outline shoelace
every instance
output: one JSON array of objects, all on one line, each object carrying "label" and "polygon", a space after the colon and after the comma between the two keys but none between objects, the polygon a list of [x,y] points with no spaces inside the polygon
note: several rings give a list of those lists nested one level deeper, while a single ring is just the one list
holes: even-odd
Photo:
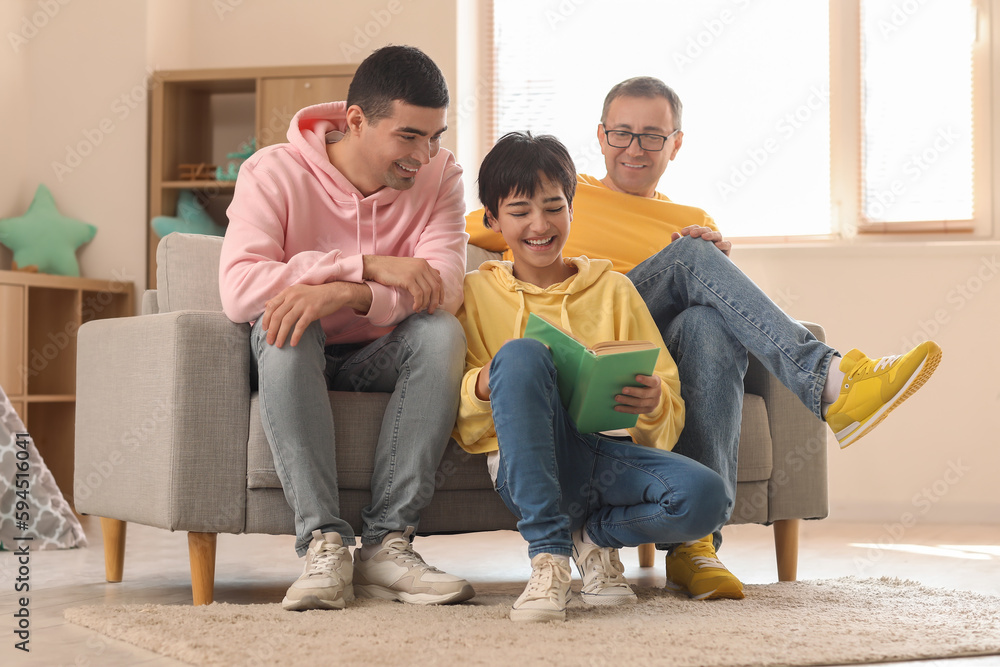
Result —
[{"label": "shoelace", "polygon": [[436,568],[426,563],[422,558],[419,553],[414,550],[411,543],[407,540],[403,538],[397,538],[389,541],[384,545],[389,551],[392,558],[407,567],[417,567],[429,572],[442,572]]},{"label": "shoelace", "polygon": [[[600,548],[591,553],[588,558],[588,569],[594,568],[590,571],[599,576],[594,579],[602,579],[609,583],[626,583],[623,576],[624,566],[617,557],[617,553],[613,548]],[[612,561],[612,555],[616,556]]]},{"label": "shoelace", "polygon": [[569,585],[572,577],[567,570],[557,567],[555,559],[549,559],[541,562],[537,568],[533,569],[525,594],[527,599],[536,599],[557,594],[552,585],[553,580]]},{"label": "shoelace", "polygon": [[690,559],[692,562],[703,568],[713,568],[726,569],[722,562],[715,558],[700,556],[696,556]]},{"label": "shoelace", "polygon": [[[691,553],[689,560],[700,568],[715,568],[726,569],[722,562],[715,557],[714,548],[703,542],[684,543],[684,545]],[[698,555],[700,553],[712,553],[712,556]]]},{"label": "shoelace", "polygon": [[889,356],[883,357],[872,367],[871,372],[876,374],[880,369],[884,368],[888,368],[892,366],[896,361],[902,357],[902,355],[893,355]]},{"label": "shoelace", "polygon": [[883,369],[887,369],[894,365],[904,355],[892,355],[876,359],[869,359],[860,366],[860,367],[850,374],[850,377],[857,378],[875,374]]},{"label": "shoelace", "polygon": [[307,576],[320,575],[324,576],[340,562],[343,560],[346,550],[334,543],[328,542],[324,542],[313,554],[309,569]]}]

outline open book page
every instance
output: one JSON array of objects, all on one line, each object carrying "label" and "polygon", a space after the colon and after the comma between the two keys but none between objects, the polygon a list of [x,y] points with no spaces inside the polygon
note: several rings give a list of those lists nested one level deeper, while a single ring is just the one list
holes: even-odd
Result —
[{"label": "open book page", "polygon": [[595,344],[589,348],[594,354],[599,355],[610,354],[637,350],[654,349],[656,346],[650,341],[641,340],[643,341],[630,340],[628,341],[607,341]]}]

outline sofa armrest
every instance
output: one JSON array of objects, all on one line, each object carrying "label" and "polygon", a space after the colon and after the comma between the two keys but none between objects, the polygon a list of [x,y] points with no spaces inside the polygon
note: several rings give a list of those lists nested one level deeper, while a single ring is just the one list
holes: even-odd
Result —
[{"label": "sofa armrest", "polygon": [[[829,430],[826,424],[805,407],[797,397],[762,366],[758,360],[751,356],[745,383],[746,392],[761,395],[765,402],[772,445],[772,471],[768,486],[768,523],[785,519],[819,519],[828,516],[827,439]],[[817,324],[802,322],[819,340],[825,341],[825,330]]]},{"label": "sofa armrest", "polygon": [[472,244],[467,244],[467,272],[476,271],[482,263],[491,260],[497,260],[502,258],[502,253],[487,250]]},{"label": "sofa armrest", "polygon": [[249,325],[232,323],[222,312],[178,311],[169,313],[94,321],[84,324],[78,332],[76,425],[75,500],[79,512],[166,528],[202,532],[241,532],[245,524],[246,462],[249,425],[250,367]]}]

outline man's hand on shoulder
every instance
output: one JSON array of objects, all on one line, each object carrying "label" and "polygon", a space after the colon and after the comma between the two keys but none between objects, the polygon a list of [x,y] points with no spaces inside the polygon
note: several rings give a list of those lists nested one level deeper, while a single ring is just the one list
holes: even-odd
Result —
[{"label": "man's hand on shoulder", "polygon": [[696,225],[692,225],[682,229],[678,232],[671,233],[671,241],[675,241],[682,236],[690,236],[694,238],[700,238],[710,241],[727,256],[729,256],[732,248],[731,242],[724,240],[721,232],[716,231],[708,227]]},{"label": "man's hand on shoulder", "polygon": [[363,259],[363,278],[391,287],[399,287],[407,290],[413,298],[413,313],[426,310],[429,314],[444,303],[444,285],[439,271],[433,267],[423,258],[365,255]]},{"label": "man's hand on shoulder", "polygon": [[287,338],[293,347],[298,343],[308,326],[314,321],[333,313],[347,305],[362,314],[366,313],[371,304],[371,289],[363,283],[334,282],[321,285],[294,284],[284,289],[265,303],[265,310],[261,317],[261,326],[267,333],[267,342],[281,348]]}]

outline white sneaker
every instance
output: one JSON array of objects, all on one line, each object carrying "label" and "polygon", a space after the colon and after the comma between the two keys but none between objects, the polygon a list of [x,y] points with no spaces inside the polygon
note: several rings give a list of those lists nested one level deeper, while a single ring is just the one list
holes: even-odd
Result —
[{"label": "white sneaker", "polygon": [[361,549],[355,550],[354,577],[354,589],[357,597],[388,599],[423,605],[458,603],[472,598],[476,593],[466,580],[443,572],[425,563],[420,555],[414,551],[409,540],[413,528],[408,528],[405,533],[390,533],[383,540],[381,549],[367,559],[361,559]]},{"label": "white sneaker", "polygon": [[287,610],[300,611],[314,609],[343,609],[349,601],[354,599],[352,584],[352,564],[349,549],[343,545],[341,536],[335,532],[322,534],[316,529],[305,557],[305,564],[303,573],[288,590],[282,602],[282,607]]},{"label": "white sneaker", "polygon": [[617,549],[600,547],[583,541],[582,529],[573,532],[573,557],[583,581],[581,596],[586,604],[607,606],[637,603],[637,597],[624,576],[624,565],[621,563]]},{"label": "white sneaker", "polygon": [[540,553],[531,560],[532,574],[524,591],[513,605],[510,614],[511,620],[532,622],[547,621],[565,621],[565,610],[570,598],[571,573],[568,558],[555,556],[548,553]]}]

